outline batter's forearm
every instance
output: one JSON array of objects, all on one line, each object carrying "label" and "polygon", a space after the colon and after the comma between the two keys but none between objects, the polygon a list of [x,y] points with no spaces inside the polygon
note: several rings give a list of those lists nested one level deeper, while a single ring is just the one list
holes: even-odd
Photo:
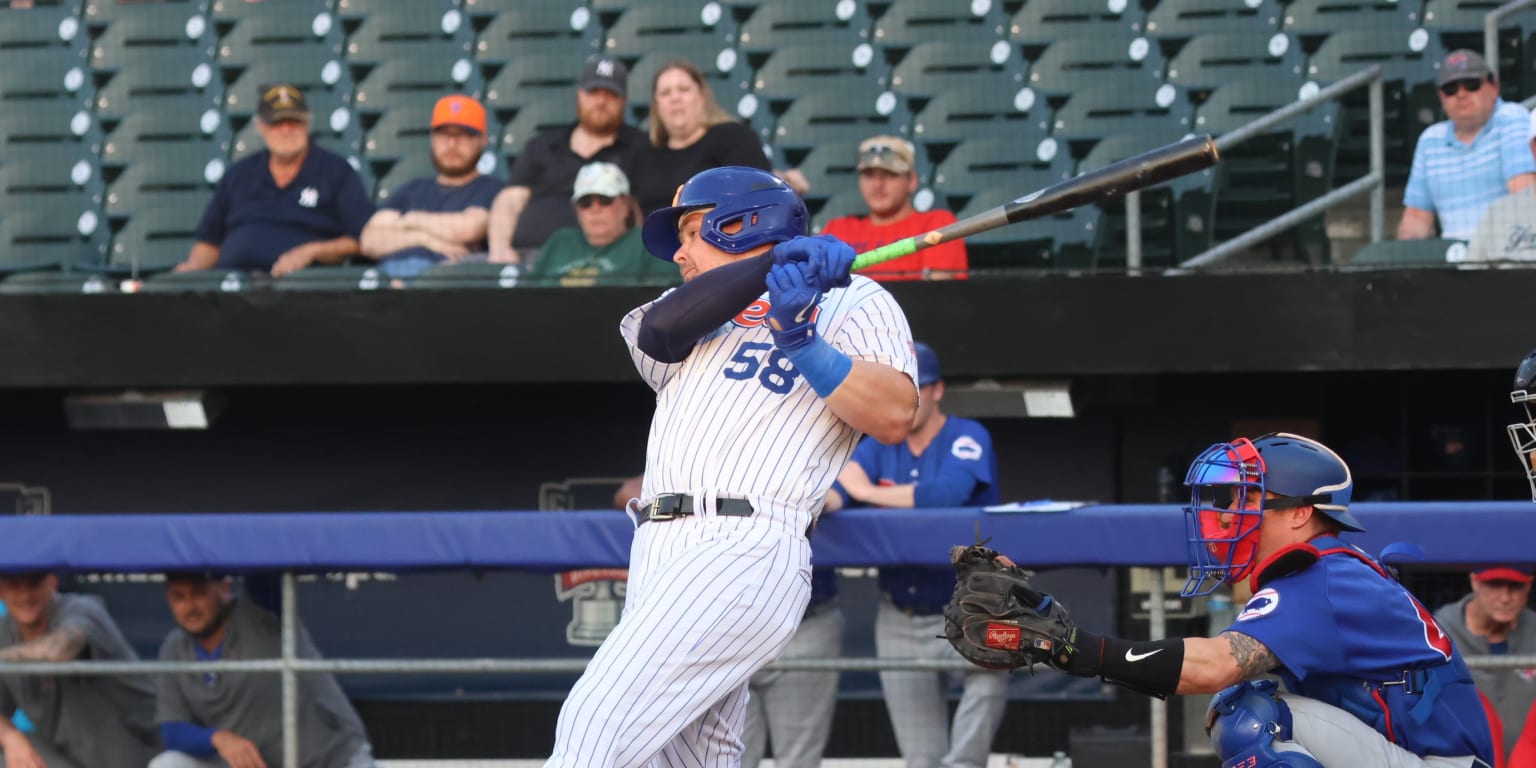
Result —
[{"label": "batter's forearm", "polygon": [[895,444],[907,438],[911,431],[917,405],[917,391],[910,377],[901,371],[887,365],[854,359],[848,375],[824,400],[835,415],[856,429],[887,445]]}]

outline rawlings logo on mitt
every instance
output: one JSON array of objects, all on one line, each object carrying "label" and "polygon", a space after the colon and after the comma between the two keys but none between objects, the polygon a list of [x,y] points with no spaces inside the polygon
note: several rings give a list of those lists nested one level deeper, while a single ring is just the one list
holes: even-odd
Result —
[{"label": "rawlings logo on mitt", "polygon": [[951,547],[951,559],[957,575],[956,589],[945,611],[945,635],[953,647],[966,659],[980,667],[1009,670],[1044,662],[1058,669],[1065,669],[1076,652],[1074,644],[1076,629],[1066,609],[1049,595],[1032,589],[1025,571],[979,541],[975,545]]}]

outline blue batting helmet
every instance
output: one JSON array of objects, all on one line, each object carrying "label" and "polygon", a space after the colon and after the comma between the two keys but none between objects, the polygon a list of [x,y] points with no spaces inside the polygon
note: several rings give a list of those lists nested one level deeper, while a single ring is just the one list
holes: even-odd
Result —
[{"label": "blue batting helmet", "polygon": [[[1352,491],[1352,476],[1346,463],[1333,451],[1315,440],[1288,433],[1273,433],[1253,440],[1241,439],[1211,446],[1193,462],[1184,483],[1191,488],[1191,504],[1185,508],[1191,573],[1182,593],[1188,596],[1208,594],[1224,581],[1236,581],[1246,576],[1254,562],[1259,525],[1264,511],[1309,506],[1350,532],[1365,530],[1348,509]],[[1257,504],[1246,503],[1248,491],[1257,491]],[[1280,498],[1265,499],[1270,492]]]},{"label": "blue batting helmet", "polygon": [[[728,166],[701,171],[679,188],[672,206],[656,210],[647,216],[642,232],[643,242],[652,255],[670,263],[680,246],[677,223],[689,212],[708,209],[701,224],[700,236],[708,243],[728,253],[739,254],[765,244],[782,242],[807,233],[809,218],[806,206],[797,193],[779,178],[765,171],[747,167]],[[724,230],[739,222],[741,228],[729,233]]]}]

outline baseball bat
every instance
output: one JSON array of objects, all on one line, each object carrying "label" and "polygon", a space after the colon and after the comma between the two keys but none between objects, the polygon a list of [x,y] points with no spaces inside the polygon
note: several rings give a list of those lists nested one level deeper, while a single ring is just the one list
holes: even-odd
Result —
[{"label": "baseball bat", "polygon": [[1201,134],[1126,159],[1044,188],[979,214],[934,230],[885,245],[857,256],[851,269],[856,270],[913,253],[917,251],[1022,221],[1046,216],[1085,205],[1098,203],[1215,165],[1220,159],[1214,140],[1207,134]]}]

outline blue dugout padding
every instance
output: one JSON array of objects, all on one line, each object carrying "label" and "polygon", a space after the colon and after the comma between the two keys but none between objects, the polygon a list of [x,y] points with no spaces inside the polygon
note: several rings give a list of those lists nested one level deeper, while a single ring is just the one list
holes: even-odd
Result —
[{"label": "blue dugout padding", "polygon": [[[28,570],[146,572],[198,568],[232,570],[428,570],[514,568],[546,571],[626,565],[633,529],[626,514],[612,511],[470,512],[164,515],[70,515],[0,518],[0,571]],[[903,510],[859,509],[828,515],[813,536],[818,565],[873,566],[900,564],[948,565],[948,545],[973,542],[977,531],[1017,561],[1030,566],[1152,566],[1186,564],[1183,512],[1172,505],[1100,505],[1053,513],[991,513],[972,508]],[[1404,541],[1418,544],[1427,563],[1450,564],[1534,560],[1530,543],[1536,540],[1536,505],[1528,502],[1363,503],[1351,507],[1368,531],[1346,537],[1373,554],[1389,543]]]}]

